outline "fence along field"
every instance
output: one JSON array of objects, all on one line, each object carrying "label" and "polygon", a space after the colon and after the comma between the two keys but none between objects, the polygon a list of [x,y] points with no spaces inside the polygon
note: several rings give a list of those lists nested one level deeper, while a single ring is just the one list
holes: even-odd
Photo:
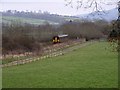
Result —
[{"label": "fence along field", "polygon": [[[78,48],[82,45],[81,44],[85,43],[85,40],[83,39],[78,40],[71,41],[64,43],[56,44],[52,46],[50,46],[43,48],[43,49],[42,55],[33,55],[33,53],[29,53],[28,51],[28,53],[26,52],[25,54],[11,55],[7,56],[4,58],[3,59],[3,63],[2,67],[12,66],[17,65],[24,64],[39,60],[52,57],[62,55],[66,53],[64,49],[66,49],[70,47],[72,47],[76,45],[81,45],[78,47],[76,48]],[[5,59],[9,58],[14,60],[7,62],[7,60]],[[76,49],[75,47],[73,50]],[[13,59],[16,58],[16,60]],[[69,52],[68,50],[67,52]]]}]

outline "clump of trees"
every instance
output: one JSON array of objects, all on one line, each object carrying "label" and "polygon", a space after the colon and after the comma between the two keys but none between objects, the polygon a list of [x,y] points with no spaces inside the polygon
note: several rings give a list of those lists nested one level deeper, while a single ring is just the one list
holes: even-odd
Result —
[{"label": "clump of trees", "polygon": [[78,38],[76,37],[81,38],[86,38],[90,40],[91,39],[101,39],[99,38],[106,36],[104,35],[108,35],[110,30],[109,31],[109,26],[107,22],[102,21],[100,22],[104,22],[104,25],[101,24],[97,21],[92,22],[88,21],[83,21],[85,22],[71,22],[64,24],[60,27],[63,32],[69,34],[69,37],[72,38]]},{"label": "clump of trees", "polygon": [[44,43],[47,42],[48,43],[52,41],[53,40],[51,40],[54,35],[57,34],[56,30],[54,30],[54,29],[51,25],[47,24],[49,25],[44,25],[36,26],[28,24],[21,25],[21,24],[14,23],[10,25],[4,24],[2,26],[2,43],[3,47],[2,45],[3,54],[6,54],[17,51],[18,52],[20,53],[23,52],[21,53],[26,52],[33,52],[40,51],[42,47],[42,44],[40,43]]}]

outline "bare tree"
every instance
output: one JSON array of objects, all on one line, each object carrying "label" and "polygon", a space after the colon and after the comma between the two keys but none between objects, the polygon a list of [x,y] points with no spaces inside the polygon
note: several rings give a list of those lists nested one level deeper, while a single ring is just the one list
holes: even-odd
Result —
[{"label": "bare tree", "polygon": [[[96,14],[102,14],[101,11],[106,14],[105,10],[106,10],[104,6],[105,4],[105,6],[110,5],[108,6],[116,5],[114,6],[118,7],[118,18],[115,22],[114,24],[113,22],[113,27],[115,27],[115,23],[117,27],[116,31],[117,30],[118,31],[117,40],[116,41],[115,44],[118,43],[119,47],[117,45],[117,51],[120,51],[120,42],[119,43],[117,41],[118,41],[119,40],[120,40],[120,0],[73,0],[75,1],[71,0],[65,0],[66,4],[66,6],[71,6],[73,8],[80,9],[78,8],[90,9],[93,11],[91,12],[97,11],[98,13]],[[115,39],[113,39],[113,43],[114,41]],[[114,30],[114,28],[112,29]]]},{"label": "bare tree", "polygon": [[81,8],[90,9],[90,8],[94,11],[103,11],[106,9],[102,7],[105,5],[116,5],[117,7],[117,2],[118,4],[119,0],[65,0],[66,4],[66,6],[72,6],[70,7],[78,9]]},{"label": "bare tree", "polygon": [[[96,15],[99,15],[99,16],[102,20],[103,18],[101,15],[103,15],[110,14],[105,11],[109,8],[106,7],[111,7],[112,6],[117,7],[117,5],[119,1],[120,0],[65,0],[66,4],[64,5],[69,6],[71,6],[71,8],[76,8],[78,11],[81,7],[82,8],[86,10],[89,10],[91,12],[97,12]],[[90,16],[96,16],[92,13],[90,13]],[[87,17],[88,19],[88,16]]]},{"label": "bare tree", "polygon": [[[93,11],[95,11],[99,12],[97,14],[101,15],[102,14],[106,14],[105,9],[106,11],[105,6],[109,5],[110,6],[114,5],[114,6],[118,7],[118,18],[115,23],[117,23],[117,25],[120,32],[120,0],[65,0],[66,4],[66,6],[71,6],[73,8],[80,9],[78,8],[91,9],[93,13]],[[103,13],[101,13],[102,10]],[[114,24],[113,25],[114,27]]]}]

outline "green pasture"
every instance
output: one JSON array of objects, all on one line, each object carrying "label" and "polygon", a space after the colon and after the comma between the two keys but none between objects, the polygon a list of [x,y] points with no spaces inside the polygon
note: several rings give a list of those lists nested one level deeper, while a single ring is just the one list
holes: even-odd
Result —
[{"label": "green pasture", "polygon": [[6,23],[19,22],[24,23],[28,23],[37,25],[42,24],[46,24],[46,22],[50,23],[51,24],[57,24],[57,23],[50,21],[43,20],[41,19],[27,18],[20,17],[12,16],[2,16],[2,22]]},{"label": "green pasture", "polygon": [[118,57],[117,52],[113,52],[108,48],[109,44],[105,42],[94,42],[93,44],[83,47],[68,53],[62,56],[54,57],[41,60],[27,64],[23,65],[8,67],[3,68],[2,73],[3,71],[3,77],[2,82],[3,88],[117,88],[118,82]]}]

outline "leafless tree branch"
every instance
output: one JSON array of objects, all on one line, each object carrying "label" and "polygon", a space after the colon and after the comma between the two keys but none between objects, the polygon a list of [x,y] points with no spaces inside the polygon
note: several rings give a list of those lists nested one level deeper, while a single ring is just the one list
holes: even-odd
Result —
[{"label": "leafless tree branch", "polygon": [[[75,0],[73,1],[73,0],[65,0],[66,3],[66,6],[71,6],[73,8],[73,6],[76,7],[77,10],[80,8],[85,8],[85,9],[93,8],[93,11],[104,11],[104,9],[102,8],[102,5],[117,5],[117,4],[119,0],[110,0],[107,3],[106,0]],[[73,5],[73,3],[76,3],[76,5]],[[75,2],[76,1],[76,2]]]},{"label": "leafless tree branch", "polygon": [[[108,0],[108,2],[106,2],[106,0],[76,0],[76,2],[75,2],[75,0],[73,1],[73,0],[65,0],[66,3],[66,6],[71,6],[73,8],[73,7],[76,8],[77,10],[81,8],[84,8],[84,9],[91,9],[92,10],[92,12],[97,12],[98,15],[108,14],[105,12],[106,9],[103,7],[103,5],[116,5],[116,7],[119,0]],[[74,3],[75,5],[73,5]],[[76,4],[75,3],[76,3]],[[102,12],[101,12],[102,11]],[[91,15],[92,15],[92,14]],[[102,18],[102,17],[101,17]]]}]

